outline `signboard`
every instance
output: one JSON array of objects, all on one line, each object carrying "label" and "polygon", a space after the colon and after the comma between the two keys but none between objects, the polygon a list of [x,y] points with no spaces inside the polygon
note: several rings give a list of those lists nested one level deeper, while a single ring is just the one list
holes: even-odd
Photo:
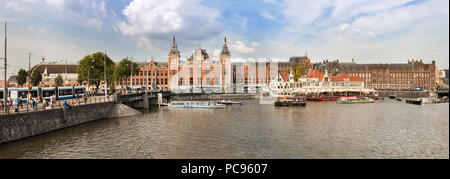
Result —
[{"label": "signboard", "polygon": [[18,91],[16,90],[12,90],[10,93],[11,100],[16,101],[18,100]]}]

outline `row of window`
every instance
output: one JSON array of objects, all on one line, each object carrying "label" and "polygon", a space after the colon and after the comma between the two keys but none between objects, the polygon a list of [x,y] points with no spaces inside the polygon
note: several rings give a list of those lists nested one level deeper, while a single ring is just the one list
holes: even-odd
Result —
[{"label": "row of window", "polygon": [[[430,76],[430,74],[428,73],[415,73],[412,75],[409,73],[391,73],[388,75],[384,75],[387,76],[393,77],[397,78],[404,77],[408,78],[413,76],[415,78],[429,78]],[[372,77],[376,78],[377,77],[377,73],[370,74],[360,73],[349,73],[349,76],[355,76],[363,78],[368,77],[368,78]],[[378,76],[383,76],[381,72]]]},{"label": "row of window", "polygon": [[[383,80],[381,79],[377,80],[378,79],[372,79],[372,83],[384,83],[401,84],[411,84],[411,80]],[[417,80],[417,79],[412,81],[414,81],[414,84],[428,84],[430,80],[425,80],[421,79]]]},{"label": "row of window", "polygon": [[148,76],[167,76],[167,73],[169,73],[165,70],[159,70],[155,71],[140,71],[138,75],[139,76],[143,77]]}]

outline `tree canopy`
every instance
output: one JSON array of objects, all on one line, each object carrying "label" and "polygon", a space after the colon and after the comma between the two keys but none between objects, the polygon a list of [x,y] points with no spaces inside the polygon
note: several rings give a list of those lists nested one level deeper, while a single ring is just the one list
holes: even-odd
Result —
[{"label": "tree canopy", "polygon": [[78,66],[77,70],[78,76],[78,80],[76,81],[87,81],[88,79],[88,72],[89,74],[89,78],[90,84],[94,84],[97,88],[98,89],[100,84],[104,79],[104,62],[106,58],[106,71],[107,83],[111,86],[114,79],[114,77],[115,63],[108,56],[101,52],[97,52],[86,56],[78,62]]},{"label": "tree canopy", "polygon": [[294,77],[294,81],[297,82],[299,78],[301,78],[307,75],[307,74],[309,70],[306,66],[298,62],[296,62],[291,65],[291,70]]},{"label": "tree canopy", "polygon": [[26,71],[27,70],[21,69],[20,69],[18,73],[17,79],[16,79],[18,84],[21,86],[24,85],[27,81],[27,75],[28,75]]},{"label": "tree canopy", "polygon": [[33,71],[33,72],[31,76],[31,79],[30,80],[32,85],[34,86],[38,86],[39,84],[42,80],[42,73],[37,70]]},{"label": "tree canopy", "polygon": [[135,74],[139,73],[139,67],[137,63],[133,62],[127,58],[126,58],[122,60],[121,60],[117,67],[115,69],[115,74],[114,72],[115,79],[119,80],[120,79],[125,79],[131,76],[131,73],[133,69],[133,74]]},{"label": "tree canopy", "polygon": [[58,87],[63,85],[63,79],[61,75],[58,75],[54,80],[55,86],[57,86]]}]

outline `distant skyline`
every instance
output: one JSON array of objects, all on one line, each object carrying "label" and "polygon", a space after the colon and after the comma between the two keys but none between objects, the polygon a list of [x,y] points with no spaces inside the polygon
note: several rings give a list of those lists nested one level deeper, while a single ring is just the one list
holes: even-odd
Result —
[{"label": "distant skyline", "polygon": [[216,56],[222,47],[224,37],[227,36],[232,57],[255,58],[262,57],[285,58],[296,55],[303,55],[307,52],[313,62],[328,60],[350,61],[354,58],[359,63],[404,63],[412,59],[422,60],[426,63],[436,60],[438,68],[449,68],[449,2],[445,0],[266,0],[250,0],[246,1],[234,0],[111,0],[0,0],[0,57],[4,58],[4,22],[8,20],[8,51],[9,75],[17,73],[20,68],[28,69],[28,53],[32,52],[32,65],[41,62],[41,57],[45,57],[47,61],[64,61],[75,63],[86,55],[99,51],[106,51],[116,62],[130,55],[139,62],[149,61],[152,56],[158,61],[166,61],[170,49],[172,36],[176,34],[178,47],[183,58],[187,58],[200,45],[207,50],[210,56]]}]

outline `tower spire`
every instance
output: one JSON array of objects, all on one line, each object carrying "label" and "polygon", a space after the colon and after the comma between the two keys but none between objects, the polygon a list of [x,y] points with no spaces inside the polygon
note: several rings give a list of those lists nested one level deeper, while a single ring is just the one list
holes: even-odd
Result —
[{"label": "tower spire", "polygon": [[172,45],[176,45],[176,38],[174,34],[173,39]]},{"label": "tower spire", "polygon": [[225,36],[223,48],[221,54],[222,55],[226,55],[230,56],[230,52],[229,52],[227,44],[227,40],[226,36]]},{"label": "tower spire", "polygon": [[169,56],[173,55],[180,56],[180,52],[179,52],[177,47],[175,35],[173,36],[172,47],[170,51]]}]

